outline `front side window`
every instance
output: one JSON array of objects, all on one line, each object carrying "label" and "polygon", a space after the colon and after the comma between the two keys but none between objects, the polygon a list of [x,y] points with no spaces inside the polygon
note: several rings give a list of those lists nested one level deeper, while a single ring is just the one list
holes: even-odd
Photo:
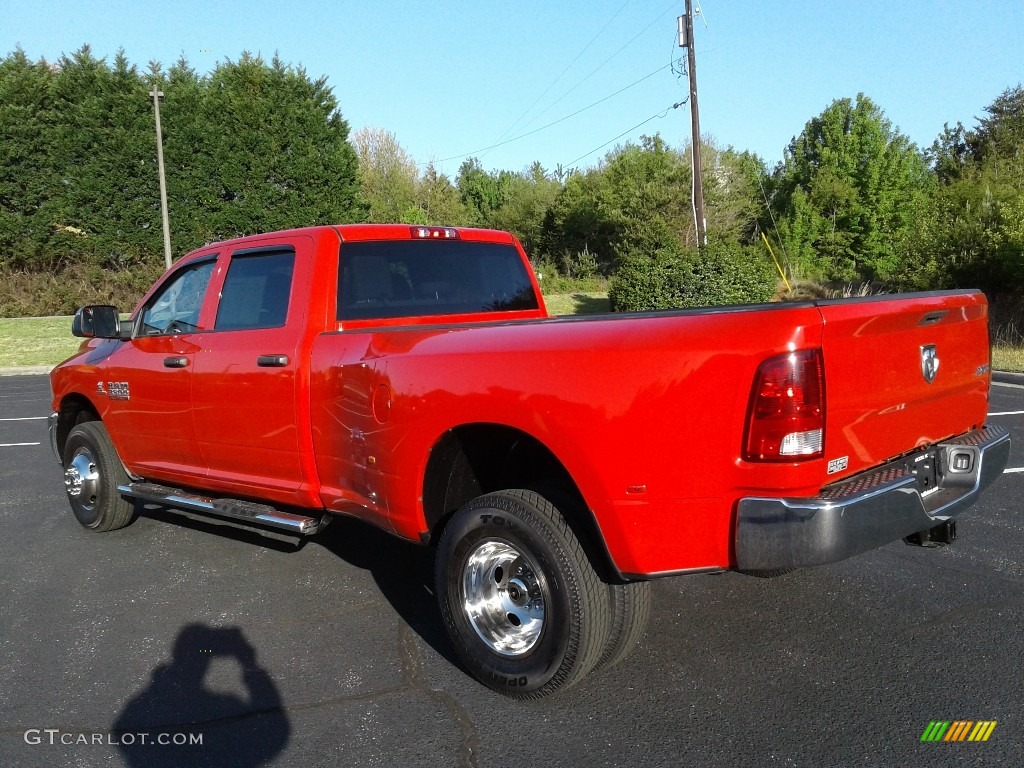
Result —
[{"label": "front side window", "polygon": [[408,241],[377,241],[348,243],[341,245],[338,293],[338,319],[375,319],[538,309],[539,304],[532,283],[518,251],[511,245],[461,241],[412,240]]},{"label": "front side window", "polygon": [[286,321],[294,267],[294,250],[276,250],[233,255],[222,290],[215,326],[215,330],[238,330],[283,327]]},{"label": "front side window", "polygon": [[214,258],[190,265],[171,278],[146,305],[142,314],[140,334],[146,336],[161,335],[173,333],[186,333],[202,330],[199,326],[199,315],[215,263]]}]

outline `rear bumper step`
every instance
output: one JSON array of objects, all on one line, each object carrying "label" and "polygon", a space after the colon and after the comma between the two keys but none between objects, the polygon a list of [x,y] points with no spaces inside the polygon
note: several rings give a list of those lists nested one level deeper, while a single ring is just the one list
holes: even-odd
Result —
[{"label": "rear bumper step", "polygon": [[[920,455],[937,456],[939,467],[934,478],[938,484],[931,487],[909,469],[907,458],[823,488],[816,498],[744,498],[738,502],[735,548],[738,570],[769,570],[795,568],[835,562],[921,532],[929,532],[954,518],[977,500],[981,492],[1001,475],[1009,459],[1010,434],[1000,426],[987,426],[923,450]],[[951,529],[944,534],[922,537],[939,544],[952,539]]]},{"label": "rear bumper step", "polygon": [[264,526],[304,536],[315,534],[325,526],[330,517],[312,517],[284,512],[267,505],[236,499],[207,497],[179,489],[152,483],[139,482],[118,486],[118,493],[145,502],[161,504],[166,506],[234,520],[254,526]]}]

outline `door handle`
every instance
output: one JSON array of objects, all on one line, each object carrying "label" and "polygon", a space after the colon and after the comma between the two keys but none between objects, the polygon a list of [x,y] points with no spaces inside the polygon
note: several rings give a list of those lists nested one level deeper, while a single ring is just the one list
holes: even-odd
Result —
[{"label": "door handle", "polygon": [[268,354],[264,355],[260,355],[257,359],[257,365],[261,367],[284,367],[288,365],[289,361],[289,356],[282,354]]},{"label": "door handle", "polygon": [[174,357],[166,357],[163,362],[164,367],[171,368],[185,368],[188,364],[188,358],[183,356],[178,356]]}]

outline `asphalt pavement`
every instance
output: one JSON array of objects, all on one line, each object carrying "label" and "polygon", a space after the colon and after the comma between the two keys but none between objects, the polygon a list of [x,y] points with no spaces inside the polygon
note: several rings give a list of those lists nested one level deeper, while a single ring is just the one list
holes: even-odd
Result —
[{"label": "asphalt pavement", "polygon": [[[59,468],[47,445],[48,379],[37,375],[0,379],[0,766],[544,766],[863,766],[1020,765],[1024,759],[1024,681],[1021,630],[1024,623],[1024,535],[1020,503],[1024,471],[1009,472],[958,522],[959,539],[950,547],[931,551],[895,543],[842,563],[763,580],[730,573],[658,580],[652,621],[640,646],[625,662],[558,696],[531,703],[512,702],[475,683],[453,659],[432,596],[430,552],[343,519],[301,548],[152,510],[121,531],[95,535],[80,528],[67,507]],[[993,386],[991,421],[1014,431],[1010,469],[1024,470],[1024,386],[1006,382]],[[931,721],[996,721],[986,742],[921,742]]]}]

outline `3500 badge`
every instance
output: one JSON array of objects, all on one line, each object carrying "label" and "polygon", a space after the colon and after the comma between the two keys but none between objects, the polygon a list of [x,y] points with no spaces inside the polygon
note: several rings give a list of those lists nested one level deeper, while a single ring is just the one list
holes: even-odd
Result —
[{"label": "3500 badge", "polygon": [[97,394],[108,396],[111,400],[130,400],[129,382],[106,382],[106,387],[101,380],[96,387]]}]

